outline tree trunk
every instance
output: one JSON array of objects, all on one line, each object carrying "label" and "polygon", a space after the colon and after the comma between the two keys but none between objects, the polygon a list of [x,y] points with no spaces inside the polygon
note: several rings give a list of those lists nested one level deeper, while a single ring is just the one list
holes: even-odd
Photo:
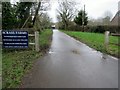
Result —
[{"label": "tree trunk", "polygon": [[33,26],[34,26],[36,18],[38,14],[39,8],[40,10],[41,2],[39,2],[38,7],[36,10],[35,15],[33,19]]}]

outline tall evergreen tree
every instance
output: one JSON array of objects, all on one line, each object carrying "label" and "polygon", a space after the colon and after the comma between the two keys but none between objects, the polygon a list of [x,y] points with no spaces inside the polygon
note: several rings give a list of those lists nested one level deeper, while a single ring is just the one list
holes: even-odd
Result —
[{"label": "tall evergreen tree", "polygon": [[75,17],[74,21],[77,25],[82,26],[83,25],[87,25],[88,21],[87,13],[82,10],[80,11],[79,11],[77,16]]}]

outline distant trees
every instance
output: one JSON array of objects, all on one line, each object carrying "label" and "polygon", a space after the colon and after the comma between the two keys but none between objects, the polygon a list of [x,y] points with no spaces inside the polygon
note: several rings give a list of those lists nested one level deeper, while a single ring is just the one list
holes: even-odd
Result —
[{"label": "distant trees", "polygon": [[111,17],[107,16],[103,18],[102,21],[103,25],[109,25],[110,23],[110,18]]},{"label": "distant trees", "polygon": [[[72,0],[71,1],[69,0],[64,0],[61,2],[59,2],[59,7],[57,11],[58,11],[58,15],[57,18],[59,22],[58,25],[66,30],[69,29],[69,28],[74,26],[75,24],[75,23],[80,26],[85,25],[87,25],[88,21],[87,13],[82,10],[80,11],[79,12],[77,8],[79,7],[76,8],[77,5],[78,7],[78,2],[76,5],[76,2]],[[76,13],[77,12],[79,13]]]},{"label": "distant trees", "polygon": [[78,25],[80,26],[85,25],[87,25],[88,21],[87,13],[85,11],[81,10],[77,13],[79,14],[74,18],[74,22]]},{"label": "distant trees", "polygon": [[46,29],[51,27],[52,22],[50,21],[52,21],[50,17],[49,18],[48,14],[45,13],[40,17],[41,23],[40,25],[44,28]]},{"label": "distant trees", "polygon": [[105,11],[102,17],[96,19],[92,19],[88,20],[88,24],[93,26],[102,25],[110,25],[110,22],[112,21],[110,21],[112,17],[112,13],[109,11]]},{"label": "distant trees", "polygon": [[48,14],[44,13],[40,15],[37,15],[34,27],[36,29],[34,30],[42,31],[43,30],[51,27],[51,18],[49,18]]},{"label": "distant trees", "polygon": [[112,17],[112,13],[109,11],[105,11],[104,16],[103,20],[102,18],[103,24],[104,25],[109,25],[110,23],[110,21]]},{"label": "distant trees", "polygon": [[102,18],[96,18],[98,19],[90,18],[89,17],[88,24],[89,26],[93,26],[102,25]]},{"label": "distant trees", "polygon": [[107,16],[106,17],[94,19],[89,19],[88,21],[88,25],[92,26],[96,26],[100,25],[104,26],[102,25],[110,25],[110,20],[111,18]]},{"label": "distant trees", "polygon": [[[47,13],[45,12],[50,9],[50,5],[49,0],[46,1],[48,2],[44,2],[44,0],[41,0],[37,5],[37,7],[35,9],[33,21],[33,25],[35,29],[41,31],[47,28],[50,28],[51,24],[51,20]],[[34,11],[34,10],[33,9],[33,11]]]},{"label": "distant trees", "polygon": [[103,15],[104,17],[108,17],[112,18],[113,14],[112,15],[111,11],[105,11]]}]

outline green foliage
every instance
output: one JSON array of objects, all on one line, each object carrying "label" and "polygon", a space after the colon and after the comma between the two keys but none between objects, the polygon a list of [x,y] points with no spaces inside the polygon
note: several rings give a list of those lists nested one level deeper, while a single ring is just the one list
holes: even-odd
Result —
[{"label": "green foliage", "polygon": [[100,33],[104,33],[106,31],[110,31],[112,33],[120,33],[120,29],[119,31],[120,27],[116,26],[87,26],[90,27],[86,29],[89,29],[85,31],[91,32]]},{"label": "green foliage", "polygon": [[14,28],[14,25],[16,22],[15,14],[13,13],[13,9],[10,3],[11,2],[2,2],[2,29],[10,29]]},{"label": "green foliage", "polygon": [[88,21],[87,13],[82,10],[80,11],[79,11],[77,16],[75,17],[74,22],[78,25],[82,26],[83,25],[87,25]]},{"label": "green foliage", "polygon": [[[47,28],[49,27],[51,23],[50,22],[50,18],[46,15],[48,14],[44,15],[46,14],[42,15],[43,14],[39,15],[37,15],[39,14],[35,12],[40,10],[39,9],[42,6],[40,5],[39,4],[39,8],[36,8],[37,2],[17,2],[16,4],[12,4],[9,2],[5,2],[1,3],[3,4],[2,10],[3,16],[2,14],[3,18],[2,16],[3,22],[2,20],[3,28],[4,30],[8,29],[25,28],[29,28],[33,27],[36,22],[35,29],[38,30],[42,28],[45,29],[43,28]],[[34,17],[32,20],[32,16],[34,15]]]},{"label": "green foliage", "polygon": [[[32,6],[33,2],[20,2],[15,5],[11,5],[11,3],[9,2],[2,2],[2,29],[6,30],[6,29],[10,30],[8,29],[21,28],[24,23],[26,20],[30,15],[30,9]],[[32,22],[32,18],[31,17],[29,21]]]},{"label": "green foliage", "polygon": [[2,85],[3,83],[3,88],[13,88],[17,86],[20,82],[22,77],[27,70],[32,66],[32,61],[33,63],[34,59],[38,58],[41,54],[42,53],[38,53],[34,51],[28,50],[30,51],[22,51],[14,52],[4,53],[3,51],[2,62],[2,70],[3,68],[2,75],[3,73],[2,77],[3,75],[2,79],[3,77],[3,81]]},{"label": "green foliage", "polygon": [[[18,19],[19,23],[19,27],[21,27],[29,16],[30,16],[30,8],[32,7],[33,3],[34,2],[19,2],[21,3],[17,3],[16,16]],[[32,21],[32,20],[31,19],[31,21]]]},{"label": "green foliage", "polygon": [[64,31],[65,33],[71,36],[76,38],[84,43],[85,43],[89,46],[96,49],[96,50],[110,54],[116,56],[118,56],[118,51],[120,48],[120,46],[116,46],[118,45],[119,42],[118,41],[118,37],[112,36],[110,36],[110,43],[113,43],[117,44],[117,45],[111,44],[109,44],[109,46],[107,52],[106,51],[104,45],[104,34],[92,33],[84,32],[70,31]]},{"label": "green foliage", "polygon": [[91,30],[96,33],[104,33],[106,28],[102,26],[98,26],[96,27],[90,28],[94,30]]},{"label": "green foliage", "polygon": [[40,49],[43,50],[44,50],[50,46],[50,42],[52,37],[51,38],[52,34],[52,30],[48,29],[44,30],[46,31],[41,32],[40,37]]}]

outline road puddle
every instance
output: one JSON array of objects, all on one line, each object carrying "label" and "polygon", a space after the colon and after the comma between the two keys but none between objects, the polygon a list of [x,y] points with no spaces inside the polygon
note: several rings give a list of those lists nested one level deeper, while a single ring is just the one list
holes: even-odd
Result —
[{"label": "road puddle", "polygon": [[53,51],[49,51],[49,54],[53,54],[54,52]]},{"label": "road puddle", "polygon": [[80,52],[76,50],[72,50],[72,53],[76,54],[80,54]]}]

